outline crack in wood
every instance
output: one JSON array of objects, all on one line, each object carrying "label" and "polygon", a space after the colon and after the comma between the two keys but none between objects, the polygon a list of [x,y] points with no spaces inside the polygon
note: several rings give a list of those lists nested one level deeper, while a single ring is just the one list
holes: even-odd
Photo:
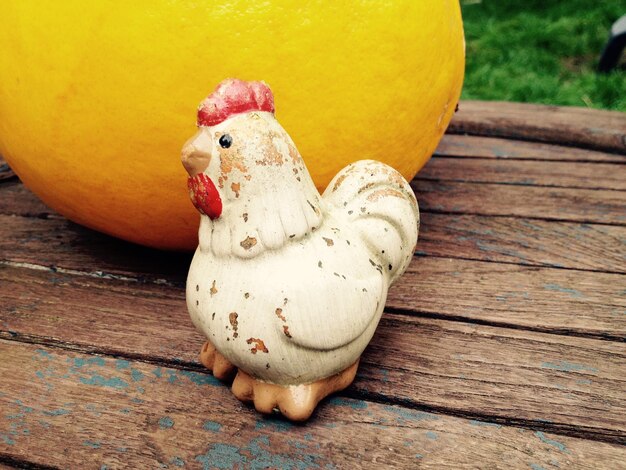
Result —
[{"label": "crack in wood", "polygon": [[441,314],[390,307],[386,306],[384,312],[408,316],[408,317],[427,318],[445,321],[465,323],[524,331],[530,331],[561,336],[570,336],[600,340],[614,342],[626,342],[626,337],[618,335],[612,335],[608,333],[601,333],[583,332],[566,328],[550,327],[536,327],[496,321],[464,317],[460,315]]}]

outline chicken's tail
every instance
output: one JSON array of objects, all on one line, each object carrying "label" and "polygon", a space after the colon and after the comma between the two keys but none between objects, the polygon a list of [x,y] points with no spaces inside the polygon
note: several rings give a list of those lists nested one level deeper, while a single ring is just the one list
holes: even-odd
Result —
[{"label": "chicken's tail", "polygon": [[399,172],[387,165],[373,160],[362,160],[348,166],[338,173],[330,183],[323,195],[324,200],[328,203],[332,212],[350,221],[370,248],[373,262],[377,268],[389,274],[390,284],[394,282],[407,268],[412,258],[417,240],[419,225],[419,211],[415,196],[410,186]]}]

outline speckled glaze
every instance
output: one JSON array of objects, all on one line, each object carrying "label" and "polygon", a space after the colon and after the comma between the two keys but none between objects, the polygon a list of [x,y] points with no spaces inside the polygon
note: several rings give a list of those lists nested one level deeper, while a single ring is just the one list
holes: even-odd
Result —
[{"label": "speckled glaze", "polygon": [[[229,114],[219,110],[226,118],[214,126],[203,126],[183,148],[183,163],[190,176],[191,196],[202,215],[199,233],[199,246],[192,261],[187,282],[187,304],[193,323],[208,339],[200,359],[220,378],[229,379],[239,370],[232,389],[241,400],[253,402],[259,411],[270,412],[276,408],[292,420],[306,419],[324,396],[348,386],[354,378],[359,358],[374,333],[383,310],[389,286],[409,265],[417,239],[419,220],[417,204],[409,185],[396,170],[376,161],[359,161],[343,169],[320,196],[296,147],[270,111],[251,110]],[[228,87],[221,86],[221,93],[228,93]]]}]

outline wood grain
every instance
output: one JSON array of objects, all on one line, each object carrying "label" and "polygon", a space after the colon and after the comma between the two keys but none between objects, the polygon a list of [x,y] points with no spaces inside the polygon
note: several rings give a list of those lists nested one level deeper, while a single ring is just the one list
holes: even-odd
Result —
[{"label": "wood grain", "polygon": [[[491,217],[487,215],[440,214],[429,211],[433,206],[451,210],[461,208],[447,198],[448,206],[438,206],[437,195],[427,193],[427,188],[441,189],[441,185],[431,182],[417,182],[424,190],[420,197],[422,223],[418,251],[424,254],[535,265],[623,272],[626,264],[625,252],[626,227],[538,220],[527,220],[517,217]],[[49,210],[21,185],[12,183],[0,199],[0,259],[59,267],[90,272],[102,272],[145,279],[164,279],[181,284],[185,279],[190,256],[181,254],[165,254],[120,241],[74,224],[58,216],[45,215]],[[488,198],[477,207],[472,207],[464,200],[465,208],[485,212],[481,207],[486,204],[489,212],[501,213],[505,208]],[[16,217],[1,214],[3,203],[10,199],[6,194],[16,196],[10,204],[11,211],[26,216]],[[29,217],[28,214],[44,214],[40,217]]]},{"label": "wood grain", "polygon": [[[470,417],[517,423],[612,442],[621,442],[626,436],[622,424],[626,418],[624,384],[626,373],[626,347],[624,343],[572,337],[433,319],[415,318],[404,315],[386,314],[372,343],[363,358],[363,364],[354,389],[359,396],[380,401],[405,403]],[[3,285],[0,337],[126,357],[195,368],[202,339],[193,329],[185,310],[184,293],[180,288],[150,284],[129,285],[120,281],[82,278],[58,273],[4,267],[1,271]],[[447,297],[452,299],[457,292],[451,292]]]},{"label": "wood grain", "polygon": [[[622,339],[626,333],[626,318],[619,313],[626,307],[623,291],[626,287],[626,275],[544,268],[456,259],[422,256],[413,259],[407,272],[390,291],[387,301],[387,306],[403,311],[476,321],[556,333]],[[45,266],[38,266],[45,271],[22,270],[5,266],[0,267],[0,279],[7,283],[15,283],[15,293],[24,289],[41,287],[31,298],[49,297],[50,275],[54,279],[65,272],[84,275],[88,284],[92,279],[119,278],[129,283],[131,291],[140,288],[135,284],[156,283],[156,292],[165,284],[183,289],[188,260],[185,256],[186,261],[178,260],[179,270],[172,270],[169,277],[156,278],[145,275],[126,277],[130,268],[110,272],[94,271],[100,259],[91,260],[78,258],[78,263],[64,262],[65,269],[56,266],[49,271]],[[172,254],[147,251],[148,262],[138,255],[138,267],[168,263]],[[88,296],[90,292],[81,290],[81,295]],[[73,271],[72,267],[79,268],[83,271]],[[12,293],[7,291],[5,298]],[[44,257],[44,261],[52,260]]]},{"label": "wood grain", "polygon": [[438,256],[520,264],[531,266],[546,266],[571,269],[592,270],[622,273],[626,273],[626,227],[604,225],[537,220],[509,217],[494,217],[471,215],[437,214],[422,211],[421,222],[417,253],[428,256]]},{"label": "wood grain", "polygon": [[603,163],[560,162],[548,161],[522,161],[514,160],[510,161],[489,159],[447,158],[433,157],[416,177],[420,180],[431,180],[506,184],[570,188],[617,190],[626,190],[626,165]]},{"label": "wood grain", "polygon": [[411,184],[419,202],[421,211],[444,213],[515,217],[585,223],[595,223],[619,225],[626,225],[626,192],[618,191],[559,188],[547,188],[532,186],[521,186],[498,184],[484,184],[457,182],[441,182],[422,180],[414,180]]},{"label": "wood grain", "polygon": [[626,275],[543,268],[442,258],[417,258],[409,267],[402,280],[391,288],[386,306],[409,312],[415,312],[453,319],[474,320],[483,323],[548,332],[598,337],[623,341],[626,336],[626,319],[623,313],[626,309]]},{"label": "wood grain", "polygon": [[485,158],[509,160],[569,161],[574,162],[603,162],[626,163],[626,159],[622,155],[543,143],[490,137],[465,135],[445,134],[435,152],[435,156],[444,157]]},{"label": "wood grain", "polygon": [[277,418],[263,418],[237,401],[226,387],[207,374],[106,357],[95,356],[0,340],[0,353],[5,360],[0,361],[2,417],[0,424],[0,456],[9,456],[33,463],[75,468],[156,468],[160,467],[211,468],[378,468],[382,465],[395,468],[527,467],[544,468],[569,467],[617,468],[626,457],[626,449],[618,446],[550,434],[540,431],[508,427],[489,422],[467,420],[347,398],[336,398],[325,401],[308,425],[294,425]]},{"label": "wood grain", "polygon": [[626,154],[626,114],[622,113],[572,107],[563,107],[502,102],[462,101],[458,112],[454,117],[448,129],[448,133],[477,135],[543,142],[622,154]]}]

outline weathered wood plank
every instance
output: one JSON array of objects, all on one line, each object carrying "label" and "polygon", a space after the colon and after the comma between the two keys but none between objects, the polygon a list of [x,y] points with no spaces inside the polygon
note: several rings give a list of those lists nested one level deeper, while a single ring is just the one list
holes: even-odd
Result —
[{"label": "weathered wood plank", "polygon": [[621,190],[626,190],[626,165],[603,163],[593,163],[503,160],[485,159],[447,158],[433,157],[416,177],[421,180],[431,180],[488,183],[513,184],[527,186],[539,186],[571,188]]},{"label": "weathered wood plank", "polygon": [[626,273],[626,227],[578,223],[559,222],[506,217],[490,217],[470,215],[441,214],[422,212],[419,239],[416,251],[420,254],[487,261],[504,262],[528,265]]},{"label": "weathered wood plank", "polygon": [[626,192],[616,191],[541,187],[453,182],[441,182],[422,180],[414,180],[411,184],[415,192],[422,211],[443,212],[445,213],[534,218],[575,222],[626,225]]},{"label": "weathered wood plank", "polygon": [[[530,265],[626,273],[625,247],[626,227],[536,220],[530,221],[518,218],[454,215],[423,212],[419,242],[417,248],[419,254]],[[191,255],[183,253],[165,253],[139,247],[92,231],[61,218],[45,219],[0,215],[0,260],[41,265],[113,276],[125,276],[145,280],[163,280],[180,285],[184,284]]]},{"label": "weathered wood plank", "polygon": [[[613,272],[626,272],[626,260],[624,256],[626,236],[626,227],[536,220],[530,221],[518,218],[444,214],[423,212],[421,216],[420,238],[417,248],[419,254],[532,265]],[[60,218],[43,219],[0,215],[0,260],[41,265],[114,276],[125,276],[143,280],[164,280],[181,286],[184,282],[192,254],[159,252],[136,246],[90,230]]]},{"label": "weathered wood plank", "polygon": [[[387,301],[389,307],[409,312],[497,324],[557,333],[620,339],[626,337],[626,318],[622,313],[626,307],[626,299],[623,294],[626,287],[626,275],[557,269],[434,257],[417,257],[412,262],[407,272],[390,291]],[[82,288],[78,278],[65,278],[61,272],[55,274],[0,266],[0,278],[8,285],[16,285],[4,295],[4,299],[20,293],[22,300],[48,298],[52,292],[48,290],[56,279],[76,279],[76,284],[72,282],[66,295],[71,295],[73,289]],[[183,288],[186,271],[186,265],[172,276],[152,281],[157,283],[154,292],[171,292],[159,287],[165,283]],[[89,287],[91,279],[117,276],[95,271],[85,271],[91,276],[83,281]],[[165,263],[171,255],[155,252],[151,260],[156,264]],[[149,287],[146,294],[139,294],[138,286],[129,283],[129,293],[136,292],[140,295],[153,296]],[[137,285],[149,276],[124,279],[137,279]],[[89,297],[89,291],[81,292],[81,296]],[[25,293],[24,289],[34,289],[32,294]]]},{"label": "weathered wood plank", "polygon": [[622,340],[626,337],[626,295],[626,275],[543,268],[442,258],[419,258],[411,264],[401,280],[391,288],[387,302],[388,307],[455,319],[475,320],[481,322],[557,333],[604,337]]},{"label": "weathered wood plank", "polygon": [[550,106],[531,104],[500,102],[462,101],[458,112],[454,117],[448,129],[448,133],[457,134],[466,134],[517,139],[551,143],[623,154],[626,154],[626,114],[619,112],[613,112],[583,108]]},{"label": "weathered wood plank", "polygon": [[[433,206],[451,210],[460,208],[454,202],[428,193],[429,188],[441,189],[441,185],[430,182],[413,183],[425,188],[420,197],[422,220],[418,250],[428,254],[483,260],[502,261],[533,265],[544,265],[580,269],[594,269],[622,273],[626,260],[623,255],[626,231],[624,227],[536,220],[530,221],[515,217],[494,217],[475,215],[435,214],[428,211]],[[186,274],[181,271],[189,264],[189,257],[184,255],[165,255],[114,239],[79,226],[57,216],[47,217],[15,217],[2,215],[3,203],[10,200],[4,196],[20,194],[10,204],[11,212],[23,214],[44,214],[49,210],[20,184],[11,185],[13,191],[5,192],[4,187],[0,199],[0,259],[56,266],[85,271],[104,271],[112,274],[167,279],[180,283],[184,281]],[[497,202],[490,199],[474,201],[479,207],[471,207],[464,201],[467,209],[481,211],[484,205],[488,206],[488,212],[503,213],[504,207],[490,208]],[[447,202],[447,206],[440,206],[438,201]]]},{"label": "weathered wood plank", "polygon": [[[626,347],[624,343],[565,336],[391,314],[386,314],[370,347],[363,358],[363,364],[354,390],[372,397],[447,410],[470,417],[489,417],[504,422],[520,422],[581,436],[618,442],[625,438],[626,411],[625,407]],[[1,281],[5,287],[0,298],[0,337],[16,339],[173,364],[186,364],[193,368],[203,339],[194,330],[186,314],[183,289],[164,285],[146,284],[131,285],[118,281],[75,277],[58,273],[6,268],[0,269]],[[458,291],[439,289],[437,294],[419,285],[415,286],[425,302],[437,295],[439,304],[453,303]],[[486,312],[497,300],[487,299],[483,308]],[[561,293],[546,289],[546,295]],[[569,322],[577,322],[573,314]],[[521,316],[516,311],[510,317]],[[537,304],[542,311],[545,305]]]},{"label": "weathered wood plank", "polygon": [[619,446],[499,425],[495,423],[469,420],[346,398],[327,399],[307,425],[294,425],[277,418],[264,418],[237,402],[228,389],[207,374],[100,356],[92,356],[0,340],[1,403],[3,412],[0,421],[0,454],[34,463],[82,468],[156,468],[160,467],[223,468],[354,468],[387,466],[397,468],[520,467],[544,468],[569,467],[617,468],[626,458],[626,449]]},{"label": "weathered wood plank", "polygon": [[626,159],[622,155],[542,143],[481,136],[445,134],[435,152],[435,156],[447,157],[482,158],[505,159],[537,160],[584,162],[604,162],[625,163]]}]

